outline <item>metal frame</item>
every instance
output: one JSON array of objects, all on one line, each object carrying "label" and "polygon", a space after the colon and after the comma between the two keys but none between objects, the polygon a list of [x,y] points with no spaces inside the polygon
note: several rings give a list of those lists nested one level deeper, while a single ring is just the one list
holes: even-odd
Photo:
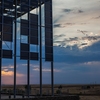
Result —
[{"label": "metal frame", "polygon": [[[42,39],[41,35],[42,37],[41,30],[41,5],[39,5],[39,15],[40,25],[39,27],[40,31],[39,30],[40,36],[40,60],[39,58],[40,62],[40,96],[42,96]],[[39,4],[41,3],[41,0],[39,0]]]},{"label": "metal frame", "polygon": [[[29,52],[28,59],[26,59],[27,61],[27,95],[29,99],[30,95],[30,59],[31,61],[30,56],[30,12],[31,10],[37,8],[34,6],[30,8],[30,0],[28,0],[28,12],[18,13],[19,8],[16,7],[19,5],[20,5],[21,0],[14,0],[14,5],[16,6],[12,6],[15,8],[13,8],[14,10],[10,13],[14,14],[12,16],[14,15],[14,27],[15,29],[13,33],[14,37],[14,49],[13,47],[14,54],[12,54],[14,58],[14,98],[16,98],[16,67],[17,61],[16,63],[17,53],[17,46],[16,48],[17,44],[17,18],[20,17],[26,13],[28,13],[28,36],[27,34],[28,38],[28,47],[29,51],[27,52]],[[52,9],[52,0],[36,0],[38,1],[39,17],[38,16],[39,20],[38,19],[39,23],[39,26],[38,24],[39,30],[38,29],[39,37],[38,35],[39,41],[39,59],[40,71],[39,75],[40,73],[39,77],[40,75],[40,96],[42,96],[42,84],[43,86],[42,79],[42,61],[44,58],[42,56],[42,27],[46,28],[46,26],[42,26],[42,22],[41,24],[42,18],[41,20],[42,13],[42,9],[41,5],[44,4],[45,6],[45,3],[50,1],[50,5]],[[52,31],[53,27],[50,28],[52,29],[50,29],[52,33],[51,32],[52,36],[50,39],[52,40],[50,47],[51,45],[52,47],[52,61],[51,58],[48,60],[45,60],[51,62],[51,88],[52,96],[54,96],[54,78],[53,63],[53,29]],[[2,62],[2,57],[3,59],[2,52],[2,44],[1,46],[1,50],[0,54],[1,52],[0,63],[0,91],[1,89],[1,84],[2,86],[1,82],[2,84],[1,80]],[[2,30],[1,34],[2,36],[2,40],[1,43],[3,40],[3,28],[2,26]],[[3,12],[6,13],[7,11],[2,9],[1,15],[2,14],[3,16]],[[1,6],[3,7],[3,4],[4,0],[1,0],[2,4]],[[1,92],[0,94],[0,100],[1,98]],[[52,27],[52,22],[50,23],[51,25]],[[45,54],[45,59],[46,59],[46,55]],[[51,15],[52,17],[52,13],[51,11]],[[3,22],[3,18],[2,16],[2,20]],[[9,58],[10,57],[6,58],[9,59]],[[47,34],[46,32],[45,34]],[[46,54],[46,51],[45,52]]]}]

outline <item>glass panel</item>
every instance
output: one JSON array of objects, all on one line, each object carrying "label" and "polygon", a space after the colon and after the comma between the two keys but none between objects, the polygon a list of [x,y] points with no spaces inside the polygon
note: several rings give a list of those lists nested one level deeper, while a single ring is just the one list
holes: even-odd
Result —
[{"label": "glass panel", "polygon": [[4,41],[2,41],[2,49],[8,50],[12,50],[12,42]]},{"label": "glass panel", "polygon": [[38,60],[38,53],[30,52],[30,59],[33,60]]},{"label": "glass panel", "polygon": [[28,60],[29,58],[29,52],[23,52],[25,51],[21,52],[20,57],[20,58],[24,60]]},{"label": "glass panel", "polygon": [[53,45],[52,42],[54,40],[49,39],[45,39],[45,45],[48,46],[52,46]]},{"label": "glass panel", "polygon": [[3,32],[6,33],[12,33],[12,26],[4,24],[3,27]]},{"label": "glass panel", "polygon": [[[42,60],[42,75],[43,73],[42,80],[43,84],[51,84],[51,62],[45,62],[45,60]],[[47,87],[47,88],[43,90],[43,94],[48,95],[50,95],[50,88]]]},{"label": "glass panel", "polygon": [[36,37],[30,37],[30,44],[37,44],[38,46],[38,38]]},{"label": "glass panel", "polygon": [[30,29],[26,28],[21,27],[21,35],[29,35],[28,32],[29,34],[29,30]]},{"label": "glass panel", "polygon": [[0,33],[2,30],[2,24],[0,24]]},{"label": "glass panel", "polygon": [[4,33],[3,36],[3,41],[11,41],[11,43],[13,39],[11,38],[13,38],[12,35],[13,34],[8,34]]},{"label": "glass panel", "polygon": [[29,0],[21,0],[21,3],[24,4],[29,4],[29,1],[28,3]]},{"label": "glass panel", "polygon": [[28,36],[21,35],[21,43],[28,43]]},{"label": "glass panel", "polygon": [[[1,77],[1,81],[2,85],[9,86],[7,85],[12,85],[13,87],[14,78],[14,66],[13,59],[4,59],[6,58],[2,59],[2,68],[1,75],[2,73]],[[8,93],[8,89],[9,90],[11,89],[7,88],[5,92],[6,93]],[[13,93],[13,89],[12,87],[11,91],[9,91],[9,93]],[[4,98],[5,98],[4,94],[3,97]],[[5,64],[5,62],[6,62],[6,63]],[[6,96],[6,98],[7,98],[7,97]]]},{"label": "glass panel", "polygon": [[46,38],[52,39],[53,35],[52,37],[52,32],[48,32],[50,31],[45,30],[45,38]]},{"label": "glass panel", "polygon": [[30,52],[38,52],[38,45],[30,44]]},{"label": "glass panel", "polygon": [[29,6],[24,4],[21,4],[21,11],[24,12],[28,12]]},{"label": "glass panel", "polygon": [[4,15],[3,20],[4,18],[3,23],[7,24],[11,24],[12,26],[13,18],[11,17],[5,16]]},{"label": "glass panel", "polygon": [[[21,87],[19,87],[20,92],[22,91],[23,92],[19,94],[26,93],[25,85],[27,84],[27,61],[23,60],[21,60],[21,62],[19,57],[17,57],[17,63],[16,76],[16,84],[18,85],[22,85],[23,86],[21,90]],[[18,95],[19,91],[17,91],[17,93]],[[18,90],[18,86],[17,89],[15,90]],[[22,96],[21,97],[22,99]]]},{"label": "glass panel", "polygon": [[0,23],[2,23],[2,16],[0,16]]},{"label": "glass panel", "polygon": [[21,19],[21,27],[25,27],[28,28],[28,20]]},{"label": "glass panel", "polygon": [[46,45],[45,49],[45,53],[53,53],[53,47],[47,47]]},{"label": "glass panel", "polygon": [[3,50],[3,58],[12,58],[12,50]]},{"label": "glass panel", "polygon": [[4,8],[12,9],[13,7],[13,2],[11,1],[4,0]]},{"label": "glass panel", "polygon": [[21,43],[21,51],[29,51],[29,46],[30,45],[26,44]]},{"label": "glass panel", "polygon": [[[35,61],[31,60],[30,63],[30,84],[36,85],[35,84],[39,85],[39,61]],[[33,96],[35,94],[36,95],[40,93],[36,91],[40,89],[34,88],[36,89],[32,88],[31,92]]]},{"label": "glass panel", "polygon": [[[0,41],[0,50],[2,46],[2,41]],[[1,53],[1,52],[0,51],[0,53]]]},{"label": "glass panel", "polygon": [[37,26],[38,20],[38,15],[34,14],[30,14],[30,23],[36,24]]},{"label": "glass panel", "polygon": [[38,37],[38,29],[31,28],[30,31],[30,35],[36,37]]},{"label": "glass panel", "polygon": [[31,6],[35,6],[35,8],[38,4],[38,0],[30,0],[30,4]]},{"label": "glass panel", "polygon": [[45,56],[45,60],[48,61],[53,61],[53,55],[51,54],[46,54]]}]

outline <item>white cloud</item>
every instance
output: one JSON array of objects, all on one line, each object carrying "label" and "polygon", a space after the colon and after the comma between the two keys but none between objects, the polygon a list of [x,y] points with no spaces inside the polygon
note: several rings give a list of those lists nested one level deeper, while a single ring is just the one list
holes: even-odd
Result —
[{"label": "white cloud", "polygon": [[[86,47],[90,46],[99,41],[100,41],[100,39],[98,38],[94,39],[94,37],[99,37],[100,35],[100,27],[99,29],[100,24],[99,21],[100,21],[99,17],[100,15],[99,10],[100,12],[100,7],[99,7],[100,5],[96,2],[98,2],[98,0],[94,0],[90,1],[85,0],[80,2],[80,0],[66,0],[68,1],[64,0],[59,0],[59,3],[57,0],[53,0],[54,4],[54,21],[55,23],[53,24],[57,24],[60,26],[55,28],[54,29],[54,35],[59,35],[63,34],[65,36],[54,39],[54,42],[57,41],[59,41],[59,43],[54,43],[54,47],[55,46],[59,46],[64,47],[70,46],[72,50],[72,46],[78,45],[76,46],[80,49],[82,49]],[[88,36],[83,35],[82,33],[77,32],[77,30],[84,30],[88,31]],[[75,38],[73,37],[78,37],[78,39],[76,40],[72,40],[69,38]],[[64,24],[67,23],[74,23],[73,25],[71,24]],[[65,9],[65,12],[62,10]],[[95,19],[98,18],[98,20]],[[86,24],[81,24],[84,23]],[[66,40],[68,41],[63,41]],[[78,2],[80,3],[77,3]]]},{"label": "white cloud", "polygon": [[[95,43],[100,41],[100,34],[95,34],[92,33],[88,34],[88,36],[79,37],[75,38],[66,38],[62,41],[58,42],[56,42],[57,40],[54,41],[54,46],[58,46],[65,47],[70,46],[72,48],[74,46],[76,46],[80,49],[82,49],[86,47],[91,46]],[[81,33],[80,32],[80,34],[81,34]]]},{"label": "white cloud", "polygon": [[[42,71],[45,72],[51,72],[51,69],[47,68],[49,69],[43,68]],[[39,67],[36,67],[32,70],[36,71],[40,71]],[[54,68],[54,72],[61,72],[61,70],[55,69]]]}]

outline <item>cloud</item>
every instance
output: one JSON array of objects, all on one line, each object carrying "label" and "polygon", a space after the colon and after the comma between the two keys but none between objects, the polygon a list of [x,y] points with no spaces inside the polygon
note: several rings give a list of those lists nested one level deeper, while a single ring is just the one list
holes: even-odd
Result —
[{"label": "cloud", "polygon": [[99,66],[100,65],[100,61],[93,61],[91,62],[87,62],[83,63],[83,65],[91,67],[94,66]]},{"label": "cloud", "polygon": [[68,13],[70,12],[75,13],[83,13],[84,11],[77,8],[72,8],[74,9],[62,9],[62,10],[65,14],[67,12]]},{"label": "cloud", "polygon": [[82,10],[78,10],[78,13],[83,13],[83,11]]},{"label": "cloud", "polygon": [[0,72],[2,73],[2,76],[13,76],[14,74],[14,72],[12,71],[7,71],[9,72],[4,71]]},{"label": "cloud", "polygon": [[[71,64],[75,63],[73,64],[77,63],[75,64],[89,62],[96,61],[100,61],[100,42],[96,42],[98,43],[94,43],[93,45],[89,46],[86,48],[82,49],[78,49],[77,45],[72,46],[72,50],[70,46],[65,47],[61,46],[55,46],[54,48],[54,52],[55,56],[54,57],[54,61],[56,62],[63,63],[61,62]],[[85,45],[87,45],[86,43]],[[82,44],[81,45],[82,47]]]},{"label": "cloud", "polygon": [[60,15],[55,18],[54,19],[53,23],[57,23],[64,15]]},{"label": "cloud", "polygon": [[[6,70],[8,71],[4,70],[3,70],[1,71],[2,75],[2,84],[13,84],[14,82],[14,73],[15,72],[11,71]],[[21,83],[25,84],[25,80],[26,78],[24,74],[17,72],[16,75],[17,81],[16,79],[17,83],[17,84],[21,84]]]},{"label": "cloud", "polygon": [[13,65],[9,65],[7,66],[2,66],[3,69],[9,68],[7,69],[13,69],[15,67]]},{"label": "cloud", "polygon": [[[14,76],[14,72],[12,71],[7,71],[9,70],[5,71],[7,70],[2,70],[1,74],[2,72],[2,76]],[[25,74],[21,74],[17,72],[16,75],[18,77],[23,77],[24,75]]]},{"label": "cloud", "polygon": [[75,23],[64,23],[62,24],[54,24],[54,28],[64,28],[70,26],[75,25]]},{"label": "cloud", "polygon": [[62,9],[63,12],[65,13],[66,12],[70,12],[74,10],[71,9]]},{"label": "cloud", "polygon": [[[47,68],[43,68],[42,71],[43,72],[51,72],[51,69]],[[36,67],[32,70],[36,71],[40,71],[39,67]],[[54,69],[54,72],[60,72],[62,70]]]},{"label": "cloud", "polygon": [[57,27],[61,27],[61,24],[55,24],[54,27],[56,28]]},{"label": "cloud", "polygon": [[[63,39],[61,40],[59,39],[61,38],[58,38],[54,39],[54,46],[68,47],[69,45],[72,49],[73,46],[77,46],[79,50],[80,49],[83,49],[87,47],[91,46],[96,43],[100,41],[100,34],[95,34],[91,32],[87,31],[83,31],[81,32],[80,30],[80,33],[84,34],[80,37],[75,37],[69,38],[71,37],[67,38],[63,37]],[[61,41],[57,41],[59,40]]]},{"label": "cloud", "polygon": [[71,25],[69,26],[74,25],[75,25],[75,23],[65,23],[65,25]]},{"label": "cloud", "polygon": [[100,16],[96,16],[98,17],[94,17],[91,19],[100,19]]}]

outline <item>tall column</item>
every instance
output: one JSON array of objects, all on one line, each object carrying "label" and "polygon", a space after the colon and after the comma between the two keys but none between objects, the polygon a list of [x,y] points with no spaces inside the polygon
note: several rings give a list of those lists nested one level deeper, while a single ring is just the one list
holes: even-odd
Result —
[{"label": "tall column", "polygon": [[17,28],[17,0],[15,0],[15,15],[14,22],[15,26],[14,35],[14,98],[16,98],[16,46],[17,38],[16,40]]},{"label": "tall column", "polygon": [[[2,26],[3,22],[3,17],[1,17],[1,21],[2,19],[1,24],[2,22],[1,27],[1,39],[0,43],[1,41],[0,45],[1,49],[0,47],[0,93],[2,88],[1,86],[2,84],[1,83],[2,75],[1,70],[2,72],[2,42],[3,38],[2,40],[3,36],[2,37],[3,30],[3,26],[2,28],[3,24]],[[1,6],[3,7],[3,0],[1,0]],[[3,9],[1,11],[1,15],[3,15]],[[1,98],[1,92],[0,94],[0,100]]]},{"label": "tall column", "polygon": [[39,19],[40,23],[39,27],[40,31],[40,96],[42,96],[42,38],[41,25],[41,0],[39,0]]},{"label": "tall column", "polygon": [[28,0],[28,6],[29,4],[28,9],[28,29],[29,27],[28,32],[28,44],[29,54],[27,62],[27,94],[29,99],[30,93],[30,8],[29,10],[30,4],[30,0]]}]

